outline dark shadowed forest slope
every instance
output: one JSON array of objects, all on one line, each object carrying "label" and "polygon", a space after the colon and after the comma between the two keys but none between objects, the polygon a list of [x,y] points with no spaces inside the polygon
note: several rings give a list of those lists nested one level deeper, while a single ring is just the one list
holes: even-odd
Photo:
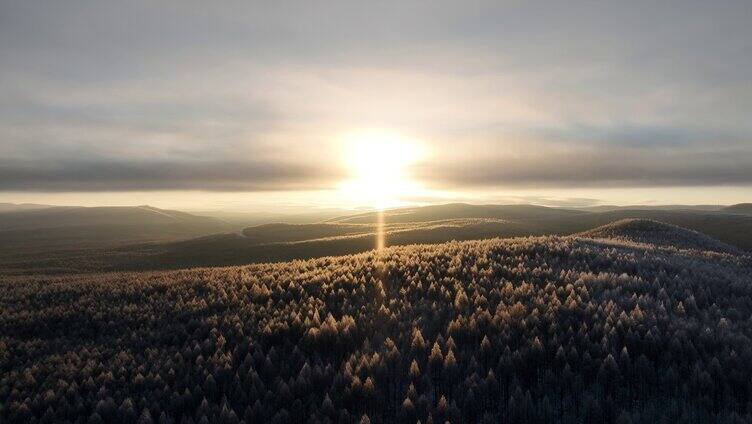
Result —
[{"label": "dark shadowed forest slope", "polygon": [[347,236],[371,233],[375,232],[377,229],[375,224],[339,224],[327,223],[305,224],[273,223],[246,228],[242,231],[242,235],[251,242],[257,243],[291,242],[342,236]]},{"label": "dark shadowed forest slope", "polygon": [[27,211],[32,210],[41,209],[53,207],[49,205],[38,204],[24,203],[20,204],[10,203],[0,203],[0,213],[13,212]]},{"label": "dark shadowed forest slope", "polygon": [[739,423],[752,421],[752,261],[746,255],[651,245],[624,240],[625,230],[619,228],[617,240],[570,237],[521,238],[400,247],[357,255],[273,264],[167,272],[11,278],[0,281],[0,422],[19,423],[36,422],[285,423],[390,423],[394,422],[511,423]]},{"label": "dark shadowed forest slope", "polygon": [[[372,250],[377,242],[377,231],[375,226],[370,224],[326,224],[298,225],[277,224],[247,229],[241,234],[226,234],[170,243],[146,244],[126,247],[114,251],[102,265],[113,269],[138,270],[237,265],[261,262],[274,262],[358,253]],[[386,224],[385,237],[389,245],[440,243],[455,240],[474,240],[495,237],[511,237],[529,235],[531,230],[518,224],[498,220],[476,219],[463,219],[401,224]],[[267,231],[272,228],[281,232]],[[280,239],[285,241],[271,241]]]},{"label": "dark shadowed forest slope", "polygon": [[[86,264],[108,263],[112,248],[126,244],[148,241],[171,241],[196,237],[230,230],[230,226],[218,219],[193,215],[178,211],[166,210],[145,206],[135,207],[50,207],[0,212],[0,274],[10,272],[70,272],[86,268]],[[96,269],[105,269],[98,264]]]},{"label": "dark shadowed forest slope", "polygon": [[198,210],[189,212],[197,215],[217,218],[237,228],[241,228],[272,223],[307,224],[320,223],[335,218],[345,216],[354,212],[346,209],[326,208],[317,208],[303,213],[281,213],[273,211],[261,212],[226,211],[222,210]]},{"label": "dark shadowed forest slope", "polygon": [[4,212],[0,217],[0,231],[19,230],[30,230],[67,227],[98,226],[135,225],[176,224],[176,223],[205,225],[210,224],[218,225],[222,222],[217,219],[198,216],[178,211],[160,209],[148,206],[138,206],[134,207],[51,207],[17,211]]}]

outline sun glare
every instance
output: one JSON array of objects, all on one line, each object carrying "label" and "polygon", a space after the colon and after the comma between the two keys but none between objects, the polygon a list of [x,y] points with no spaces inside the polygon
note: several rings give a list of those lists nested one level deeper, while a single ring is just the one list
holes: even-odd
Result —
[{"label": "sun glare", "polygon": [[422,153],[420,146],[417,142],[392,132],[381,130],[364,130],[349,134],[343,138],[344,159],[352,178],[344,183],[342,187],[343,193],[355,204],[381,209],[399,205],[401,197],[417,192],[417,184],[411,180],[409,173],[409,167],[418,161]]}]

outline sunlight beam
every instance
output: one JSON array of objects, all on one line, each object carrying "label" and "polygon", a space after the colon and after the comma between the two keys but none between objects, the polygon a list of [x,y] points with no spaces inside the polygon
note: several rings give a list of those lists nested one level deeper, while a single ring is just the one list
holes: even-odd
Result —
[{"label": "sunlight beam", "polygon": [[377,218],[376,245],[376,250],[379,251],[383,250],[386,246],[385,224],[384,219],[384,209],[380,209],[376,212]]}]

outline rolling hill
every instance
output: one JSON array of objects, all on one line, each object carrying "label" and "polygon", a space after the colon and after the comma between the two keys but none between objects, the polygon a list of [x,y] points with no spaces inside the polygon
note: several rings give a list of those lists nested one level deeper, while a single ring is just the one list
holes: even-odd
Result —
[{"label": "rolling hill", "polygon": [[625,219],[579,234],[579,236],[593,238],[621,240],[679,249],[689,249],[727,253],[737,253],[738,249],[714,239],[706,235],[687,229],[673,225],[646,219]]},{"label": "rolling hill", "polygon": [[230,230],[232,227],[218,219],[198,216],[176,211],[166,210],[145,206],[133,207],[52,207],[0,213],[0,273],[31,272],[75,272],[79,270],[101,269],[109,262],[108,250],[127,244],[149,241],[159,241],[164,242],[192,238]]},{"label": "rolling hill", "polygon": [[53,207],[49,205],[36,204],[26,203],[19,204],[11,203],[0,203],[0,213],[25,211],[43,209]]},{"label": "rolling hill", "polygon": [[[16,233],[16,246],[25,247],[27,252],[45,247],[47,253],[34,255],[18,254],[17,249],[7,249],[4,255],[0,250],[0,263],[5,273],[66,272],[176,269],[190,267],[239,265],[262,262],[275,262],[363,252],[373,249],[376,244],[378,215],[373,212],[341,217],[313,224],[276,223],[259,225],[234,231],[225,226],[218,231],[212,220],[206,225],[193,225],[199,217],[168,211],[154,213],[150,209],[137,211],[164,224],[146,225],[96,227],[90,232],[74,226],[39,231],[0,232],[6,246]],[[577,234],[624,219],[652,220],[679,226],[705,234],[735,248],[752,252],[752,216],[721,211],[649,209],[630,210],[626,209],[592,212],[525,205],[484,205],[451,204],[417,208],[407,208],[384,211],[384,231],[387,245],[401,245],[528,236]],[[87,243],[98,251],[66,248]],[[114,239],[121,241],[116,245],[110,242]],[[103,240],[97,245],[91,240]]]},{"label": "rolling hill", "polygon": [[690,211],[717,212],[722,210],[725,207],[721,205],[680,205],[624,205],[620,206],[614,205],[604,205],[585,207],[578,207],[577,210],[592,212],[603,212],[631,210],[665,210],[673,211],[677,210]]},{"label": "rolling hill", "polygon": [[[375,248],[377,236],[375,227],[365,224],[353,230],[350,223],[343,228],[340,224],[316,224],[312,230],[303,225],[301,233],[297,225],[273,225],[278,229],[296,230],[296,232],[279,234],[279,238],[287,241],[263,241],[253,228],[243,231],[251,237],[232,233],[215,235],[177,242],[140,244],[122,247],[111,252],[104,270],[142,270],[173,269],[206,266],[224,266],[263,262],[276,262],[365,252]],[[389,224],[386,229],[386,238],[390,245],[423,244],[441,243],[453,240],[468,240],[488,238],[500,235],[507,237],[527,235],[528,231],[514,224],[496,220],[470,220],[451,220],[409,224]],[[302,233],[321,237],[307,238],[297,234]]]},{"label": "rolling hill", "polygon": [[537,227],[547,233],[554,234],[573,234],[585,231],[620,220],[629,219],[644,219],[658,221],[686,228],[703,233],[725,243],[729,244],[746,251],[752,251],[752,216],[748,216],[721,212],[710,212],[687,210],[619,210],[600,213],[593,213],[572,217],[537,222]]},{"label": "rolling hill", "polygon": [[[575,216],[586,213],[575,210],[553,208],[531,205],[474,205],[462,203],[452,203],[454,204],[437,205],[411,208],[403,208],[388,210],[383,213],[385,223],[400,223],[421,222],[454,219],[481,218],[512,220],[527,220],[550,219]],[[333,219],[329,221],[334,223],[353,224],[376,223],[379,219],[377,212],[369,212],[360,214]]]},{"label": "rolling hill", "polygon": [[[412,224],[422,222],[451,219],[456,220],[481,218],[505,221],[503,225],[498,225],[488,229],[484,237],[509,237],[527,235],[543,235],[547,234],[568,235],[585,231],[617,221],[627,219],[643,219],[659,221],[683,227],[703,233],[744,250],[752,251],[752,221],[751,217],[727,214],[728,208],[719,211],[720,207],[702,206],[677,206],[677,210],[670,206],[642,207],[637,209],[621,208],[599,212],[553,208],[530,205],[483,205],[450,204],[413,208],[384,211],[384,220],[387,224],[394,223]],[[327,222],[338,224],[372,224],[378,221],[377,214],[373,212],[331,220]],[[730,210],[744,210],[744,205],[738,205]],[[460,236],[457,240],[472,239]]]},{"label": "rolling hill", "polygon": [[185,224],[204,225],[210,224],[217,226],[222,223],[218,219],[202,217],[178,211],[160,209],[148,206],[122,207],[57,207],[36,208],[28,210],[14,211],[4,213],[0,222],[0,231],[21,230],[31,230],[68,227],[97,226],[159,225]]},{"label": "rolling hill", "polygon": [[742,203],[723,208],[722,211],[729,213],[736,213],[741,214],[752,215],[752,203]]},{"label": "rolling hill", "polygon": [[329,208],[315,208],[305,212],[295,211],[297,212],[282,213],[270,211],[262,212],[251,212],[216,210],[191,210],[187,212],[197,215],[216,218],[228,223],[234,227],[239,228],[275,223],[302,224],[311,224],[323,222],[328,220],[353,214],[352,210]]},{"label": "rolling hill", "polygon": [[[564,210],[532,206],[496,206],[447,205],[422,208],[399,209],[385,212],[385,237],[388,245],[419,244],[481,239],[547,235],[572,235],[625,219],[635,219],[659,221],[707,234],[723,243],[745,250],[752,250],[752,217],[715,212],[684,210],[621,210],[598,213]],[[163,243],[125,247],[119,251],[124,259],[111,269],[158,269],[200,266],[217,266],[238,265],[256,262],[271,262],[364,252],[374,248],[377,236],[376,213],[366,213],[315,224],[271,224],[246,228],[241,234],[226,234],[172,243]]]},{"label": "rolling hill", "polygon": [[[752,379],[752,260],[749,255],[705,250],[704,238],[680,228],[644,221],[629,221],[596,230],[589,236],[520,238],[404,246],[356,255],[271,264],[161,272],[18,277],[0,279],[0,421],[11,423],[42,422],[227,422],[394,423],[433,422],[532,423],[751,422]],[[645,237],[645,230],[659,230],[655,243],[690,239],[693,249],[679,250],[626,241]]]}]

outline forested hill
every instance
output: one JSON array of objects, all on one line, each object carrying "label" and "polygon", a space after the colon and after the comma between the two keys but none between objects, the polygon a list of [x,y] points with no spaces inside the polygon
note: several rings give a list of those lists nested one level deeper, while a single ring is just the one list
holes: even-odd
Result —
[{"label": "forested hill", "polygon": [[449,204],[384,210],[382,225],[378,214],[371,212],[334,218],[324,222],[269,222],[244,228],[212,218],[149,207],[115,208],[53,208],[0,214],[0,275],[58,274],[65,273],[160,270],[196,267],[244,265],[251,263],[274,262],[361,253],[374,248],[381,233],[389,246],[510,237],[577,234],[624,219],[654,220],[697,231],[736,249],[752,252],[752,215],[735,212],[708,210],[709,206],[670,206],[638,209],[608,208],[602,211],[569,210],[529,205],[484,205]]},{"label": "forested hill", "polygon": [[674,225],[648,219],[625,219],[579,234],[584,237],[613,239],[630,241],[680,249],[690,249],[731,253],[739,253],[737,248],[721,242],[701,233]]},{"label": "forested hill", "polygon": [[752,421],[752,266],[749,256],[692,249],[679,250],[629,241],[546,237],[397,247],[380,252],[274,264],[167,272],[12,278],[0,282],[0,422],[159,423],[390,423],[394,422],[511,423],[739,423]]},{"label": "forested hill", "polygon": [[724,212],[742,214],[752,215],[752,203],[743,203],[741,204],[732,205],[724,208],[723,209]]}]

